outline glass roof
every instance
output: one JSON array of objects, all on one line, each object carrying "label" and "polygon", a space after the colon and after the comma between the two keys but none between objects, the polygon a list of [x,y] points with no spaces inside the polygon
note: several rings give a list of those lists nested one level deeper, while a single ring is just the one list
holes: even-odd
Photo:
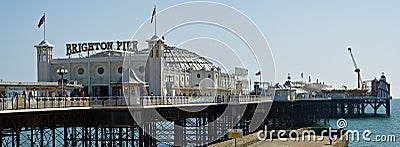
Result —
[{"label": "glass roof", "polygon": [[[165,46],[164,54],[165,56],[165,64],[178,67],[184,70],[190,70],[188,69],[197,70],[201,70],[203,69],[208,71],[217,69],[210,61],[199,55],[193,52],[187,50],[169,46]],[[124,55],[120,52],[112,51],[104,51],[90,56],[93,57],[99,57],[118,56],[122,56]],[[148,49],[144,49],[137,52],[139,54],[148,54]]]}]

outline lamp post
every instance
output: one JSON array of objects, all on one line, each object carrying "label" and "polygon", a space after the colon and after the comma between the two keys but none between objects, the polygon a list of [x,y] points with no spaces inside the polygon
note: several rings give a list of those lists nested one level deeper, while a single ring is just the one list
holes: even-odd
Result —
[{"label": "lamp post", "polygon": [[64,88],[63,76],[68,73],[68,69],[67,69],[62,66],[62,68],[61,66],[58,70],[57,68],[57,74],[61,75],[62,76],[61,81],[62,82],[61,85],[62,85],[61,88],[62,86],[61,96],[64,96],[64,90],[63,86]]}]

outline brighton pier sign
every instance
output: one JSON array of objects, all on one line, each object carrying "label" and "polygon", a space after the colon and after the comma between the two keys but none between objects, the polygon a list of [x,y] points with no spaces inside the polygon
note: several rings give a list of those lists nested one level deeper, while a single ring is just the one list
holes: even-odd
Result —
[{"label": "brighton pier sign", "polygon": [[137,51],[137,46],[138,42],[136,41],[115,41],[117,42],[111,41],[105,41],[103,42],[95,42],[75,43],[67,43],[66,46],[66,54],[67,56],[84,52],[92,51],[97,50],[112,50],[131,51]]}]

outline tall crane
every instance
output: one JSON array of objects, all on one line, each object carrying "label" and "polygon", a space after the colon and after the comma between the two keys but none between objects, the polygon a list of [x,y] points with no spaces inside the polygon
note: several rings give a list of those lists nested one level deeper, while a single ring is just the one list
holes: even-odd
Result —
[{"label": "tall crane", "polygon": [[358,88],[361,88],[362,84],[361,76],[360,71],[360,70],[357,65],[354,57],[351,51],[351,47],[348,47],[348,52],[349,50],[353,63],[355,68],[355,72],[357,73],[358,78],[357,82]]}]

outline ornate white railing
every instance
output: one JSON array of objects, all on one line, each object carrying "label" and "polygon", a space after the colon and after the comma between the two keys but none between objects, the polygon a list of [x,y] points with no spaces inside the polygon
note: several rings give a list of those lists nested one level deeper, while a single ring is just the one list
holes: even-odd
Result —
[{"label": "ornate white railing", "polygon": [[257,102],[265,100],[271,100],[271,97],[249,96],[251,95],[234,96],[229,96],[141,96],[136,98],[134,97],[130,98],[120,96],[114,97],[115,96],[109,97],[26,97],[0,98],[0,110],[34,109],[56,108],[77,107],[100,107],[123,106],[146,106],[169,105],[187,105],[194,104],[231,103],[253,102]]}]

